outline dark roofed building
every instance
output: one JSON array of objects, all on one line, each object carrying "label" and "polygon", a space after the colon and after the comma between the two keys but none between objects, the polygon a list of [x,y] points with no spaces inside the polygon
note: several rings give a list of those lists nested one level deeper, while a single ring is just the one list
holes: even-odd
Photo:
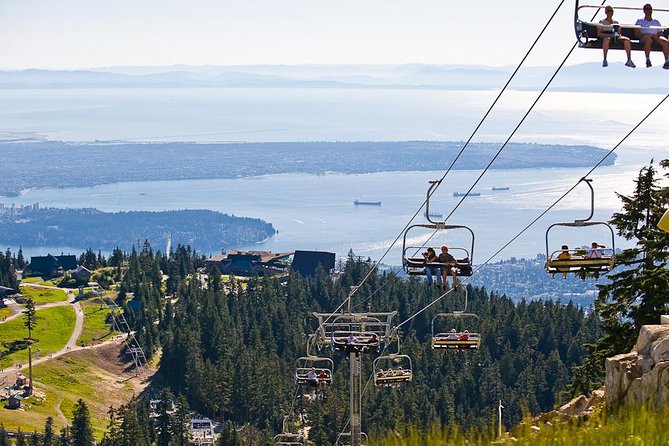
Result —
[{"label": "dark roofed building", "polygon": [[319,264],[326,271],[328,272],[335,268],[335,253],[318,251],[303,251],[299,250],[295,251],[291,268],[306,277],[314,277]]},{"label": "dark roofed building", "polygon": [[290,252],[276,253],[265,251],[239,251],[233,250],[226,255],[214,256],[205,261],[207,271],[211,272],[215,265],[222,274],[232,274],[240,276],[246,276],[263,275],[267,276],[272,275],[282,274],[286,272],[288,268],[287,259],[294,253]]},{"label": "dark roofed building", "polygon": [[2,306],[2,298],[13,295],[17,294],[17,292],[11,288],[0,286],[0,306]]},{"label": "dark roofed building", "polygon": [[29,274],[50,277],[61,275],[68,270],[73,270],[77,268],[77,260],[75,255],[68,255],[54,256],[49,254],[46,256],[33,256],[30,263],[26,268],[26,270]]}]

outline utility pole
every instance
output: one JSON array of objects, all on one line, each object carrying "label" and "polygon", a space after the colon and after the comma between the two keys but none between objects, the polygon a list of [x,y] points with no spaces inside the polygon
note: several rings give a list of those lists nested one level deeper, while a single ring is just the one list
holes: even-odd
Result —
[{"label": "utility pole", "polygon": [[498,411],[498,426],[499,424],[498,431],[498,437],[501,437],[502,435],[502,409],[504,409],[504,407],[501,400],[499,400]]},{"label": "utility pole", "polygon": [[32,395],[33,391],[33,384],[32,363],[32,347],[30,344],[28,347],[29,359],[28,357],[29,363],[29,388],[27,392],[27,395]]},{"label": "utility pole", "polygon": [[361,383],[362,383],[361,376],[361,355],[357,352],[349,352],[350,372],[350,436],[351,446],[361,446],[361,398],[362,394]]}]

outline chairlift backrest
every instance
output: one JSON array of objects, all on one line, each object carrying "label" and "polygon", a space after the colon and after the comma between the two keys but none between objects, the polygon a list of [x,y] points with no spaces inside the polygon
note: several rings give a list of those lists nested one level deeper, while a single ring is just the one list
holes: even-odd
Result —
[{"label": "chairlift backrest", "polygon": [[385,342],[392,338],[392,318],[398,313],[394,312],[384,313],[312,313],[319,319],[319,327],[316,333],[316,338],[315,342],[321,345],[331,345],[335,334],[355,332],[374,334],[378,337],[380,341]]},{"label": "chairlift backrest", "polygon": [[391,386],[405,382],[412,381],[413,375],[412,363],[411,359],[408,355],[392,354],[390,355],[380,356],[373,361],[373,376],[375,386]]}]

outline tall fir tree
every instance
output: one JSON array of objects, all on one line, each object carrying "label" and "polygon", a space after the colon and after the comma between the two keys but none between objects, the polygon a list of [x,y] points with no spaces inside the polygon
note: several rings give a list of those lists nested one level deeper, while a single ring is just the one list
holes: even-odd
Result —
[{"label": "tall fir tree", "polygon": [[[624,250],[616,255],[616,269],[607,276],[611,282],[599,285],[599,293],[594,306],[601,319],[604,336],[595,343],[587,346],[590,353],[582,365],[576,368],[571,393],[588,393],[600,386],[604,375],[604,361],[608,357],[629,351],[634,344],[642,326],[648,324],[658,324],[660,315],[669,312],[669,235],[659,229],[657,225],[669,202],[669,187],[659,187],[656,167],[652,164],[641,169],[635,182],[635,189],[630,196],[617,194],[622,202],[622,211],[613,215],[611,222],[615,227],[618,235],[635,243],[633,247]],[[669,168],[669,160],[665,160],[660,164],[665,168]]]},{"label": "tall fir tree", "polygon": [[90,416],[89,410],[85,402],[80,398],[75,405],[73,413],[73,419],[71,428],[72,446],[94,446],[94,441]]},{"label": "tall fir tree", "polygon": [[53,418],[49,416],[45,422],[43,434],[42,439],[42,446],[53,446],[54,442],[54,433]]},{"label": "tall fir tree", "polygon": [[10,446],[8,434],[4,426],[5,425],[0,424],[0,446]]}]

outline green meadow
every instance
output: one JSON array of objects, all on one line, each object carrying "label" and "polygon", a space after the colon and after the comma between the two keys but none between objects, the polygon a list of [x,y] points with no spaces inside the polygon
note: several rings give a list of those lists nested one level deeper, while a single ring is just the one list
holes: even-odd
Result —
[{"label": "green meadow", "polygon": [[77,341],[77,345],[84,346],[97,344],[107,340],[120,332],[113,331],[110,323],[107,323],[107,318],[110,313],[106,306],[101,305],[100,299],[94,299],[87,301],[80,301],[85,316],[84,323],[84,328],[80,336]]},{"label": "green meadow", "polygon": [[40,305],[53,302],[67,301],[67,294],[64,290],[58,289],[52,289],[36,287],[24,286],[20,288],[20,293],[26,298],[32,298],[35,304],[36,305]]},{"label": "green meadow", "polygon": [[[33,345],[33,353],[39,348],[38,356],[44,356],[62,349],[66,344],[72,334],[76,319],[74,309],[70,306],[61,306],[38,310],[37,314],[36,328],[31,335],[36,341]],[[0,325],[0,341],[1,339],[0,352],[4,355],[0,359],[0,367],[5,368],[17,363],[25,363],[28,359],[28,352],[26,348],[7,354],[9,345],[14,341],[18,341],[28,337],[28,332],[25,326],[23,316],[13,320]]]}]

